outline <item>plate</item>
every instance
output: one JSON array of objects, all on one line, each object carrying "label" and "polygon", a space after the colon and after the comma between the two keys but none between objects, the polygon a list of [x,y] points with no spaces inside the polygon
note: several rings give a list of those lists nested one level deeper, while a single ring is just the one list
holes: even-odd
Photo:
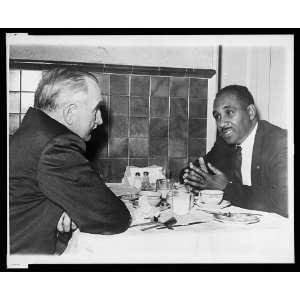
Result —
[{"label": "plate", "polygon": [[202,209],[222,209],[231,205],[231,202],[226,200],[224,200],[218,205],[212,204],[202,203],[199,201],[197,201],[196,206]]},{"label": "plate", "polygon": [[131,201],[138,200],[138,198],[139,198],[137,194],[124,194],[120,196],[118,196],[122,199],[120,200],[127,201]]},{"label": "plate", "polygon": [[228,212],[230,213],[219,213],[221,214],[215,213],[214,215],[214,219],[217,221],[226,223],[245,224],[249,224],[256,223],[260,221],[259,217],[256,216],[251,214],[243,213],[232,213]]},{"label": "plate", "polygon": [[115,195],[120,196],[132,194],[136,194],[140,191],[134,187],[132,187],[128,185],[120,183],[106,183],[106,185]]}]

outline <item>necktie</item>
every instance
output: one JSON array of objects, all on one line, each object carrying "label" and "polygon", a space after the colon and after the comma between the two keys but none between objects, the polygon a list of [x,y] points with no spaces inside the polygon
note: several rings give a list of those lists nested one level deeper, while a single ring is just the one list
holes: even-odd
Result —
[{"label": "necktie", "polygon": [[242,152],[241,154],[242,149],[241,146],[237,145],[236,146],[235,150],[236,149],[234,161],[233,166],[233,178],[235,182],[242,184],[243,181],[242,180],[241,168],[242,160]]}]

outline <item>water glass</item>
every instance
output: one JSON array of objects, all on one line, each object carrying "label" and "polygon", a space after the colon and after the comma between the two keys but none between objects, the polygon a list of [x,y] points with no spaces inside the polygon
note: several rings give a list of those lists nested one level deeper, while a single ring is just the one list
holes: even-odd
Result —
[{"label": "water glass", "polygon": [[171,181],[168,179],[158,179],[156,182],[156,191],[160,192],[161,194],[162,199],[164,200],[166,199],[168,194],[172,187]]},{"label": "water glass", "polygon": [[173,214],[178,215],[188,215],[192,207],[193,203],[193,194],[183,190],[173,190],[172,193],[172,208]]}]

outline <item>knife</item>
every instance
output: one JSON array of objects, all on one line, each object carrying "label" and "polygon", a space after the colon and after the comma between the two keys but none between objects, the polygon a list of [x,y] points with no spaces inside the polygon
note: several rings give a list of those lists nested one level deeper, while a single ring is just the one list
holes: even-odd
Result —
[{"label": "knife", "polygon": [[143,228],[142,227],[141,231],[145,231],[151,229],[158,228],[156,227],[165,226],[162,228],[167,228],[171,230],[175,230],[171,227],[175,226],[173,224],[177,223],[177,220],[173,217],[171,218],[165,222],[160,222],[157,224],[149,227]]},{"label": "knife", "polygon": [[[172,225],[172,227],[180,227],[193,225],[197,224],[206,223],[208,222],[199,221],[197,222],[193,222],[186,224],[182,224]],[[164,229],[168,227],[165,226],[163,227],[158,227],[155,229]]]},{"label": "knife", "polygon": [[[215,212],[203,209],[199,209],[202,211],[210,214],[217,215],[230,216],[230,214],[236,214],[236,213],[232,212],[234,213],[228,212]],[[239,214],[250,216],[263,216],[262,214],[252,213],[246,213],[240,212],[242,213],[237,212],[238,215]],[[197,203],[196,205],[198,206]]]}]

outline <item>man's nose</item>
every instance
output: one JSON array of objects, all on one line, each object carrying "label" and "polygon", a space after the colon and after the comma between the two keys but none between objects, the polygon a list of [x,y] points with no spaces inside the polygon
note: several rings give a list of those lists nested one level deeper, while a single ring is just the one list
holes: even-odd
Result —
[{"label": "man's nose", "polygon": [[220,128],[222,128],[228,126],[228,120],[225,120],[227,119],[221,116],[220,117],[217,122],[217,126]]},{"label": "man's nose", "polygon": [[100,111],[98,111],[96,117],[96,124],[99,125],[103,124],[103,121],[102,116]]}]

